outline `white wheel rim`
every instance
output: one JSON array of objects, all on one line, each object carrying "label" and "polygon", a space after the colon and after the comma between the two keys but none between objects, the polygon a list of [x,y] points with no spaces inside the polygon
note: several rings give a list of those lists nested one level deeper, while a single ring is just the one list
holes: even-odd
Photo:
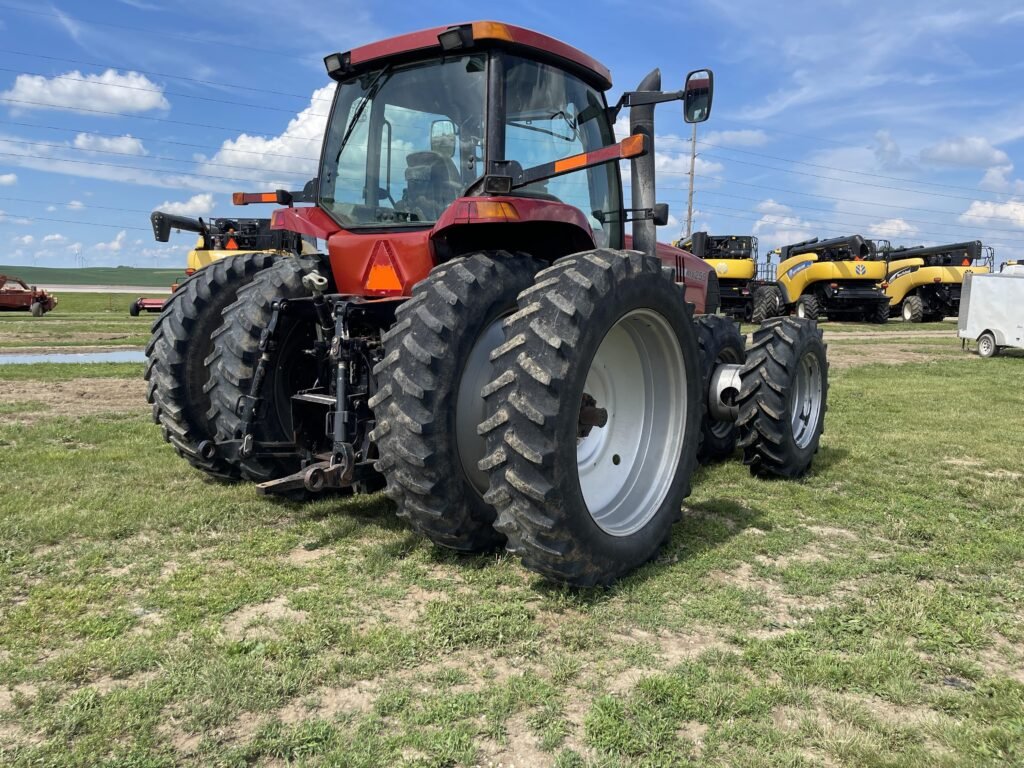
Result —
[{"label": "white wheel rim", "polygon": [[479,468],[478,463],[485,455],[485,438],[478,434],[478,425],[486,419],[485,402],[481,394],[482,389],[492,378],[491,352],[505,340],[502,325],[505,314],[489,324],[479,336],[469,354],[459,385],[456,401],[455,423],[456,427],[456,446],[462,466],[468,480],[481,496],[488,490],[489,482],[487,472]]},{"label": "white wheel rim", "polygon": [[983,336],[979,342],[979,352],[984,356],[988,356],[991,351],[992,343],[988,336]]},{"label": "white wheel rim", "polygon": [[817,356],[812,352],[806,352],[800,360],[792,389],[790,406],[793,437],[795,444],[801,449],[807,448],[814,438],[821,410],[822,390],[822,380],[821,369]]},{"label": "white wheel rim", "polygon": [[799,302],[797,306],[797,316],[800,318],[805,318],[806,313],[805,306],[803,302]]},{"label": "white wheel rim", "polygon": [[646,526],[661,506],[673,482],[686,438],[687,388],[686,372],[681,345],[673,328],[661,314],[643,308],[626,314],[608,331],[592,361],[584,389],[609,416],[605,427],[595,427],[577,443],[577,470],[582,495],[593,520],[606,534],[627,537]]},{"label": "white wheel rim", "polygon": [[911,307],[906,303],[904,303],[903,310],[903,319],[906,321],[911,321],[912,317]]}]

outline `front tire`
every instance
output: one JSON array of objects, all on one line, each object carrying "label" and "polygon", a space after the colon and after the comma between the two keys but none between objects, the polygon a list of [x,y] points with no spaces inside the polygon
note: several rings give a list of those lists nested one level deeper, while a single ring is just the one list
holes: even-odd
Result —
[{"label": "front tire", "polygon": [[924,318],[924,309],[922,300],[919,296],[913,295],[905,298],[902,304],[901,315],[904,322],[913,323],[921,323]]},{"label": "front tire", "polygon": [[815,296],[811,295],[800,296],[797,302],[794,313],[797,318],[815,321],[819,318],[819,305]]},{"label": "front tire", "polygon": [[799,478],[806,473],[818,449],[827,407],[828,367],[822,333],[814,322],[793,318],[782,318],[766,323],[756,331],[742,371],[738,423],[745,462],[755,477]]},{"label": "front tire", "polygon": [[735,422],[716,420],[709,409],[713,373],[719,364],[742,364],[745,359],[745,347],[744,338],[735,322],[723,316],[710,315],[698,317],[696,327],[701,359],[704,407],[698,456],[698,461],[703,464],[728,458],[735,451],[738,434]]},{"label": "front tire", "polygon": [[36,301],[38,302],[32,302],[30,306],[30,315],[37,318],[42,317],[45,313],[45,309],[43,303]]},{"label": "front tire", "polygon": [[[505,341],[492,355],[496,377],[484,390],[488,417],[480,426],[488,452],[479,465],[489,473],[490,487],[486,497],[498,510],[496,528],[508,537],[508,550],[520,556],[525,566],[553,580],[577,586],[607,585],[649,560],[666,541],[688,493],[695,465],[701,411],[699,354],[690,310],[681,288],[663,277],[660,261],[637,252],[601,249],[565,257],[537,275],[536,284],[519,296],[519,311],[505,322]],[[601,409],[608,419],[602,426]]]},{"label": "front tire", "polygon": [[138,317],[140,313],[140,308],[138,300],[131,302],[129,309],[129,315],[132,317]]},{"label": "front tire", "polygon": [[516,296],[531,285],[540,264],[527,256],[498,252],[476,254],[441,264],[413,289],[412,297],[397,310],[395,326],[384,336],[385,357],[375,370],[379,389],[370,402],[377,423],[371,438],[377,443],[380,458],[375,466],[387,479],[387,495],[398,505],[398,515],[439,546],[466,552],[486,550],[502,545],[506,539],[494,529],[495,509],[482,498],[488,487],[487,475],[476,466],[485,449],[477,430],[484,417],[484,401],[480,393],[491,378],[490,352],[503,341],[502,320],[516,310]]}]

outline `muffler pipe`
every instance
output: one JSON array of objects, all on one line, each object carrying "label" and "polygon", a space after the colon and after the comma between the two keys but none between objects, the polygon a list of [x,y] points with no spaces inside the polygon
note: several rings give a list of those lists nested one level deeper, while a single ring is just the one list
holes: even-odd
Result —
[{"label": "muffler pipe", "polygon": [[[642,156],[634,158],[631,164],[631,181],[632,209],[653,210],[656,196],[655,181],[655,155],[654,104],[630,106],[630,134],[641,133],[646,136],[647,152]],[[650,256],[656,256],[656,244],[657,240],[656,227],[653,218],[641,218],[632,221],[632,240],[633,248]],[[641,81],[636,90],[640,92],[661,90],[661,76],[660,69],[654,69]]]}]

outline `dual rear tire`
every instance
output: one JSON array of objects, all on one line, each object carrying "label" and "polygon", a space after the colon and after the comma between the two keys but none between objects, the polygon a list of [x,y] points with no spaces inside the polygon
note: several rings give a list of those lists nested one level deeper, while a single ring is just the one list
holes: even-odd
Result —
[{"label": "dual rear tire", "polygon": [[550,578],[578,586],[608,584],[651,558],[668,537],[673,522],[679,518],[695,462],[701,405],[698,351],[691,316],[681,288],[663,276],[660,262],[638,253],[602,249],[566,257],[544,270],[527,257],[487,252],[440,265],[416,290],[385,339],[386,357],[377,369],[380,388],[372,403],[377,421],[374,435],[382,457],[378,463],[401,516],[439,545],[465,552],[505,545],[530,568]]}]

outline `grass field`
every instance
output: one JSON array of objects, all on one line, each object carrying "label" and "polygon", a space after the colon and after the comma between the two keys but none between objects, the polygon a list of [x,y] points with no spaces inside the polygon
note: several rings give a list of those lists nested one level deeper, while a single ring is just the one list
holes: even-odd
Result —
[{"label": "grass field", "polygon": [[289,503],[260,498],[251,487],[210,483],[175,457],[148,418],[140,365],[0,367],[0,764],[15,766],[320,766],[918,766],[1004,766],[1024,763],[1024,506],[1021,490],[1020,356],[984,361],[962,352],[949,325],[881,336],[873,326],[847,326],[831,335],[832,384],[826,434],[812,474],[800,483],[756,481],[737,460],[701,470],[669,546],[651,563],[610,590],[579,591],[550,586],[502,554],[460,558],[440,551],[406,529],[381,496]]},{"label": "grass field", "polygon": [[98,293],[60,293],[56,309],[37,319],[26,312],[0,312],[0,353],[25,352],[42,348],[54,351],[80,351],[84,349],[143,347],[148,339],[151,325],[157,315],[145,314],[133,318],[128,313],[129,304],[137,297],[124,294]]},{"label": "grass field", "polygon": [[122,266],[114,267],[62,268],[0,265],[0,274],[14,275],[30,284],[47,285],[79,285],[83,286],[100,285],[150,286],[163,289],[181,278],[181,268],[168,269],[139,268]]}]

